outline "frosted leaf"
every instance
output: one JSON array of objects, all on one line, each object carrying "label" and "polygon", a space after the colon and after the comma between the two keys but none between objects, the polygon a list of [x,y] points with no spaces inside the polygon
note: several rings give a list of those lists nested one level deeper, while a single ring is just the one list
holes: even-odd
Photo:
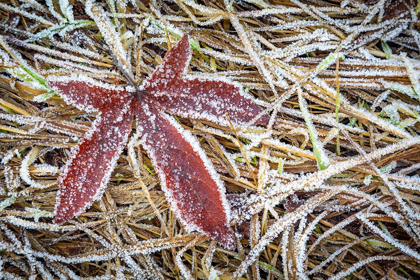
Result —
[{"label": "frosted leaf", "polygon": [[[162,108],[172,113],[185,117],[204,119],[224,125],[229,125],[226,118],[225,113],[227,113],[233,122],[240,124],[244,124],[250,121],[263,110],[240,90],[239,86],[220,79],[214,80],[208,80],[194,79],[192,80],[179,80],[165,88],[155,99]],[[267,125],[269,120],[269,116],[265,114],[255,124]]]},{"label": "frosted leaf", "polygon": [[224,187],[212,165],[199,146],[197,140],[177,123],[150,106],[139,104],[136,114],[138,119],[138,125],[143,131],[142,143],[149,155],[161,180],[161,184],[171,208],[189,231],[194,230],[204,232],[217,240],[226,247],[232,248],[235,244],[232,230],[229,226],[229,207],[225,198]]},{"label": "frosted leaf", "polygon": [[191,58],[192,53],[188,42],[188,36],[184,36],[178,43],[178,44],[171,49],[166,55],[161,65],[157,67],[153,74],[144,82],[143,87],[149,91],[153,93],[154,92],[164,91],[167,86],[170,85],[179,79],[182,75],[186,73],[189,62]]},{"label": "frosted leaf", "polygon": [[[226,118],[225,113],[236,123],[243,124],[248,122],[261,112],[261,108],[257,105],[241,90],[240,85],[221,78],[213,79],[189,78],[181,79],[181,77],[186,71],[191,56],[191,52],[188,45],[188,37],[184,36],[182,40],[167,54],[163,62],[143,85],[146,91],[150,92],[158,106],[172,113],[186,117],[205,119],[225,125],[229,125]],[[268,124],[269,119],[268,115],[264,115],[256,123],[264,125]],[[187,49],[188,51],[180,51]]]},{"label": "frosted leaf", "polygon": [[[134,162],[136,158],[132,148],[137,138],[142,135],[141,142],[146,149],[160,177],[162,187],[174,212],[188,230],[197,230],[207,234],[228,248],[233,248],[235,244],[233,232],[230,226],[230,210],[225,195],[225,190],[214,168],[194,137],[163,112],[166,111],[198,118],[203,118],[222,123],[226,112],[231,115],[232,120],[237,123],[243,123],[261,114],[259,124],[268,124],[268,116],[262,114],[263,110],[240,90],[240,86],[219,78],[210,79],[188,78],[182,79],[191,55],[188,36],[184,36],[178,44],[168,52],[162,64],[140,88],[114,86],[96,81],[84,75],[73,75],[69,77],[50,77],[49,83],[65,101],[87,112],[100,111],[91,129],[73,150],[57,182],[60,188],[57,201],[55,223],[61,223],[82,212],[101,196],[129,134],[134,113],[138,122],[138,131],[130,142],[129,156]],[[139,167],[134,163],[135,174]],[[55,172],[49,169],[45,172]]]},{"label": "frosted leaf", "polygon": [[72,151],[71,156],[57,182],[60,188],[55,211],[56,212],[55,223],[61,223],[82,212],[91,205],[92,201],[99,199],[102,194],[124,145],[126,143],[130,129],[133,115],[130,109],[130,103],[126,103],[121,109],[112,104],[108,104],[106,108],[101,108],[101,113],[99,114],[92,127],[87,134]]},{"label": "frosted leaf", "polygon": [[100,110],[104,106],[111,106],[114,102],[114,105],[123,102],[128,102],[131,95],[125,88],[102,83],[94,80],[84,75],[74,75],[67,77],[50,77],[48,82],[66,102],[75,106],[81,110],[88,112],[92,112]]},{"label": "frosted leaf", "polygon": [[408,1],[391,1],[385,7],[384,15],[383,19],[384,21],[389,20],[394,20],[398,18],[403,18],[408,16],[409,14],[409,9],[412,8],[411,5],[412,2]]}]

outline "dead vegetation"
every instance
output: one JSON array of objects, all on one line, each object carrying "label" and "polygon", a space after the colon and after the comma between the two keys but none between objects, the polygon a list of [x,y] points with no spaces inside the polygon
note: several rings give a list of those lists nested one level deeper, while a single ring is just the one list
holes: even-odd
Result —
[{"label": "dead vegetation", "polygon": [[[420,121],[420,61],[419,4],[413,0],[389,1],[306,1],[288,0],[198,1],[186,0],[164,1],[46,1],[45,5],[32,0],[0,2],[0,156],[0,275],[5,279],[80,279],[187,279],[191,278],[226,279],[418,279],[420,258]],[[209,77],[226,77],[241,84],[271,116],[271,123],[265,128],[249,125],[235,128],[241,143],[237,139],[231,127],[223,127],[204,121],[178,119],[182,126],[194,134],[219,173],[229,194],[233,217],[231,224],[237,234],[237,249],[229,252],[204,235],[185,232],[170,210],[150,161],[141,145],[130,143],[120,158],[103,197],[85,213],[61,226],[52,223],[57,191],[56,180],[71,151],[96,117],[64,103],[45,82],[47,76],[82,73],[109,83],[126,85],[127,81],[114,62],[131,69],[134,81],[141,83],[161,62],[167,50],[179,40],[184,32],[190,35],[193,52],[189,73]],[[127,149],[133,149],[138,157],[142,181],[136,179]],[[108,30],[100,21],[109,17],[116,30]],[[117,33],[114,44],[104,33]]]}]

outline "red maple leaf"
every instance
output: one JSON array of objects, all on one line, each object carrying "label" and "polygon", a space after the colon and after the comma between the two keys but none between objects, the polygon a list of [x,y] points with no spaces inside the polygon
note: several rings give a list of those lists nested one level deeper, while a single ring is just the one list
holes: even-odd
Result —
[{"label": "red maple leaf", "polygon": [[[236,124],[247,123],[263,110],[242,93],[239,86],[228,81],[193,78],[188,79],[184,76],[191,57],[188,36],[184,36],[180,42],[166,54],[163,62],[140,88],[115,86],[98,82],[85,76],[57,77],[50,79],[49,84],[62,96],[65,101],[87,112],[99,111],[96,119],[86,135],[73,150],[58,180],[59,190],[55,212],[55,223],[62,223],[82,212],[101,196],[130,133],[133,117],[137,118],[137,129],[143,145],[152,161],[161,181],[162,186],[172,209],[188,230],[197,230],[206,234],[219,241],[222,245],[232,248],[234,244],[234,236],[229,224],[229,207],[225,197],[223,185],[210,162],[194,137],[177,123],[166,113],[171,113],[184,117],[198,118],[226,124],[225,112]],[[268,115],[264,115],[256,124],[268,124]]]}]

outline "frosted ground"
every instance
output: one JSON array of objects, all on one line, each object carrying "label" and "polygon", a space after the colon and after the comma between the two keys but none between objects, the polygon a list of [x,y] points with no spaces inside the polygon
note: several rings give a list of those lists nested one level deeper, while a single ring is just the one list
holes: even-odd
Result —
[{"label": "frosted ground", "polygon": [[[44,1],[27,0],[0,2],[0,276],[5,279],[357,279],[418,279],[420,275],[420,179],[420,118],[419,3],[410,0],[346,1],[256,1],[194,1],[190,0],[160,1]],[[186,33],[192,53],[184,78],[226,82],[241,88],[241,95],[259,106],[260,112],[246,122],[239,123],[220,117],[179,106],[178,110],[164,113],[166,119],[191,144],[220,190],[223,208],[235,237],[234,246],[228,249],[194,225],[186,223],[165,194],[165,184],[156,159],[136,123],[132,123],[119,156],[109,158],[112,168],[94,202],[65,223],[55,224],[59,179],[75,148],[102,117],[90,106],[79,107],[64,99],[53,85],[53,81],[86,80],[109,89],[139,86],[164,62],[165,54],[177,44]],[[174,164],[183,158],[160,159],[164,164]],[[270,116],[263,126],[258,120]]]}]

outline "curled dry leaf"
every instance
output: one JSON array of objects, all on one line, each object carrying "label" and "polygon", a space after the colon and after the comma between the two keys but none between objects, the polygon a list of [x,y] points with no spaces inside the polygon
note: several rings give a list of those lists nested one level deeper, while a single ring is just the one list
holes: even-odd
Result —
[{"label": "curled dry leaf", "polygon": [[[117,160],[127,140],[134,116],[137,120],[137,132],[155,167],[160,178],[162,187],[172,208],[187,230],[196,230],[204,233],[219,241],[224,246],[230,248],[234,247],[234,234],[229,225],[229,206],[226,199],[224,187],[212,165],[194,137],[171,118],[167,113],[171,113],[186,117],[205,119],[226,125],[225,112],[237,124],[244,124],[252,119],[263,110],[243,93],[238,85],[225,80],[211,80],[188,77],[185,73],[191,57],[188,36],[184,36],[180,42],[167,54],[163,62],[143,85],[139,88],[115,86],[98,82],[85,76],[56,77],[49,80],[49,84],[62,96],[65,101],[83,110],[90,112],[99,111],[97,118],[86,135],[74,149],[58,181],[60,189],[57,201],[55,223],[62,223],[84,211],[95,200],[100,198],[108,182]],[[268,124],[269,116],[264,115],[256,123],[260,125]]]}]

